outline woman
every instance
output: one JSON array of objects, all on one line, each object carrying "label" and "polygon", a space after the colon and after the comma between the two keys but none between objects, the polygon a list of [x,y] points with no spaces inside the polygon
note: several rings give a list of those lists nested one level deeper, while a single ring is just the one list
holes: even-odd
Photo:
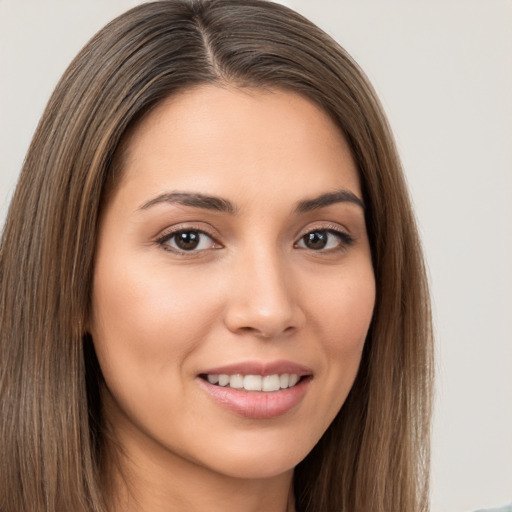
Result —
[{"label": "woman", "polygon": [[97,34],[71,63],[52,96],[31,144],[7,218],[0,254],[1,329],[1,452],[0,509],[6,511],[252,510],[279,511],[411,511],[428,509],[428,445],[431,373],[431,334],[427,287],[416,229],[393,140],[373,89],[347,54],[323,32],[288,8],[257,0],[167,1],[144,4],[117,18]]}]

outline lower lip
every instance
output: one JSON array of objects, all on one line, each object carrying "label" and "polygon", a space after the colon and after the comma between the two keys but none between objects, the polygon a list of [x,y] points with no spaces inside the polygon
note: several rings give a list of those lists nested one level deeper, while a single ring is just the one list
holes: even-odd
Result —
[{"label": "lower lip", "polygon": [[299,383],[292,387],[273,392],[268,392],[248,391],[214,385],[200,378],[199,379],[204,388],[214,400],[222,406],[235,413],[242,416],[253,419],[269,419],[278,417],[283,415],[298,405],[301,401],[306,393],[310,378],[304,378]]}]

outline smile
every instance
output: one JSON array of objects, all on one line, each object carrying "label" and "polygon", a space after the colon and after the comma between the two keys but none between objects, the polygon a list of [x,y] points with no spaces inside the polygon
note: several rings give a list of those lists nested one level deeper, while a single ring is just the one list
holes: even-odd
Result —
[{"label": "smile", "polygon": [[217,405],[237,415],[252,419],[268,419],[277,418],[291,412],[302,402],[313,379],[313,370],[307,367],[293,362],[280,360],[282,361],[265,362],[249,361],[231,364],[205,370],[198,375],[201,387]]},{"label": "smile", "polygon": [[282,374],[264,375],[243,375],[238,373],[233,375],[223,374],[209,374],[203,377],[211,384],[223,387],[228,387],[248,391],[254,391],[273,392],[293,387],[298,383],[300,379],[299,375],[286,373]]}]

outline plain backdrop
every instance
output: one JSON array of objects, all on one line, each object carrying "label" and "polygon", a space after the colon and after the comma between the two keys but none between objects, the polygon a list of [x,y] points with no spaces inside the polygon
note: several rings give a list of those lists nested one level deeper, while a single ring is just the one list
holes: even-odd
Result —
[{"label": "plain backdrop", "polygon": [[[512,501],[512,0],[291,0],[282,2],[306,15],[334,37],[352,54],[369,76],[379,94],[390,119],[405,166],[425,248],[431,280],[437,340],[437,393],[433,440],[433,473],[432,508],[434,512],[465,511]],[[2,224],[28,144],[50,93],[68,63],[86,41],[110,19],[140,2],[127,0],[0,0],[0,220]]]}]

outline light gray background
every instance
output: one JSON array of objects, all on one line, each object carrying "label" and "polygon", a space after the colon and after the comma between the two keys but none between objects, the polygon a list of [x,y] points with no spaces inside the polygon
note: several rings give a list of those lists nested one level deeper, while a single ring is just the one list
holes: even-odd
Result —
[{"label": "light gray background", "polygon": [[[415,204],[429,266],[435,313],[438,363],[436,414],[434,423],[432,508],[434,512],[462,511],[512,501],[512,105],[512,0],[292,0],[283,2],[312,19],[345,46],[366,71],[380,95],[395,132]],[[95,31],[116,15],[141,2],[125,0],[0,0],[0,219],[2,223],[29,140],[54,85],[73,56]]]}]

